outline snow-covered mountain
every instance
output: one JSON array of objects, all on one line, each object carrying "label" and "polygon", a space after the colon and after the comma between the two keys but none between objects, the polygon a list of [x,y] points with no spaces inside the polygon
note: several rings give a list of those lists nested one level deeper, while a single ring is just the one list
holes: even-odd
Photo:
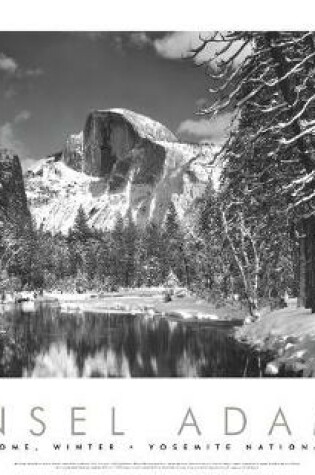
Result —
[{"label": "snow-covered mountain", "polygon": [[90,225],[102,229],[113,227],[119,214],[123,217],[130,212],[137,224],[141,225],[150,221],[160,223],[164,218],[171,201],[173,201],[181,218],[188,215],[193,209],[195,199],[203,192],[210,174],[207,166],[214,154],[210,146],[179,143],[175,135],[160,123],[137,113],[123,109],[96,110],[88,115],[83,132],[69,137],[62,152],[44,159],[25,175],[25,185],[30,210],[38,225],[43,225],[44,229],[52,231],[66,233],[73,224],[78,209],[81,204],[88,215]]}]

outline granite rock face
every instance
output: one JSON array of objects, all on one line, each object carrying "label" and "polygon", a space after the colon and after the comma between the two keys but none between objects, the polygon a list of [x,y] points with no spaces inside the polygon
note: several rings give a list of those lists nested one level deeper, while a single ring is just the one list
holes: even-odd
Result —
[{"label": "granite rock face", "polygon": [[134,171],[133,182],[139,184],[153,184],[162,172],[166,155],[163,145],[159,144],[158,141],[177,142],[176,138],[169,130],[159,123],[133,112],[119,109],[114,109],[107,111],[95,111],[88,115],[84,130],[84,160],[83,171],[89,175],[107,178],[111,190],[119,189],[126,184],[126,180],[132,168]]},{"label": "granite rock face", "polygon": [[94,110],[88,115],[83,133],[70,136],[60,158],[55,156],[42,160],[39,164],[26,178],[26,188],[30,209],[38,224],[51,231],[66,233],[73,224],[79,206],[82,205],[88,216],[90,225],[100,229],[113,228],[119,214],[123,217],[130,213],[137,224],[142,226],[151,221],[162,223],[171,201],[174,203],[181,218],[193,210],[194,201],[203,191],[210,176],[206,165],[214,152],[207,146],[179,143],[175,135],[160,123],[142,115],[124,109]]},{"label": "granite rock face", "polygon": [[9,221],[18,225],[24,219],[30,219],[30,214],[28,209],[21,166],[18,156],[6,149],[0,149],[0,222],[4,222]]},{"label": "granite rock face", "polygon": [[60,155],[65,164],[73,169],[78,171],[82,171],[83,143],[83,131],[78,134],[73,134],[67,137],[66,143]]}]

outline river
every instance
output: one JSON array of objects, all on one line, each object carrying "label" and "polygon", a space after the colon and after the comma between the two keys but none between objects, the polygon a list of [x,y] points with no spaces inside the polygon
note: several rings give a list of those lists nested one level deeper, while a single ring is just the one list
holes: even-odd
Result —
[{"label": "river", "polygon": [[65,312],[56,304],[36,305],[33,311],[25,311],[21,305],[16,305],[4,311],[1,317],[0,352],[0,377],[191,377],[241,377],[245,376],[257,377],[262,374],[261,365],[256,356],[234,339],[232,327],[219,329],[200,322],[192,323],[176,322],[166,318],[138,315],[98,313],[77,311]]}]

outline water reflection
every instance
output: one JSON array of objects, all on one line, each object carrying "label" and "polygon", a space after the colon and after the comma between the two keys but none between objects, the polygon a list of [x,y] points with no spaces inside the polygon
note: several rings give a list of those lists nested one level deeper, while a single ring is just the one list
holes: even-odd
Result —
[{"label": "water reflection", "polygon": [[[245,349],[232,340],[227,330],[217,330],[206,326],[172,322],[164,318],[153,318],[130,315],[104,314],[88,312],[64,312],[56,305],[40,305],[32,312],[26,312],[16,307],[6,311],[2,319],[2,332],[0,336],[0,376],[5,377],[214,377],[242,376],[248,355]],[[258,370],[255,358],[251,357],[247,370],[247,376],[258,376]]]}]

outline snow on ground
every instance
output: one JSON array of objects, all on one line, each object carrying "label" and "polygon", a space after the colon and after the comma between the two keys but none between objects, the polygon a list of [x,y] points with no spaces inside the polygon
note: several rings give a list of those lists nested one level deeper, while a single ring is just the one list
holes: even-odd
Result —
[{"label": "snow on ground", "polygon": [[[66,312],[81,312],[88,311],[100,313],[143,313],[148,316],[161,315],[171,315],[175,318],[179,319],[208,320],[230,320],[234,318],[242,318],[242,310],[227,305],[218,309],[213,304],[189,294],[185,288],[178,287],[174,289],[174,295],[170,302],[165,302],[165,293],[170,289],[162,286],[153,288],[124,289],[118,292],[111,292],[98,294],[93,292],[81,294],[72,293],[44,292],[43,301],[50,302],[54,301],[60,305],[62,310]],[[31,311],[35,309],[36,301],[33,301],[33,292],[25,292],[19,296],[26,298],[30,298],[32,300],[22,303],[26,311]],[[5,306],[0,305],[0,312]]]},{"label": "snow on ground", "polygon": [[245,342],[255,350],[261,352],[269,352],[273,357],[273,361],[267,364],[266,373],[269,376],[276,376],[280,374],[292,375],[315,376],[315,315],[308,309],[296,307],[296,303],[292,302],[287,308],[268,312],[257,321],[241,328],[236,333],[236,338],[241,341]]},{"label": "snow on ground", "polygon": [[302,337],[307,335],[315,337],[315,315],[311,314],[310,310],[304,308],[300,308],[293,304],[285,308],[265,313],[259,320],[244,327],[238,331],[238,337],[258,345],[263,342],[269,337],[287,337],[289,336]]}]

